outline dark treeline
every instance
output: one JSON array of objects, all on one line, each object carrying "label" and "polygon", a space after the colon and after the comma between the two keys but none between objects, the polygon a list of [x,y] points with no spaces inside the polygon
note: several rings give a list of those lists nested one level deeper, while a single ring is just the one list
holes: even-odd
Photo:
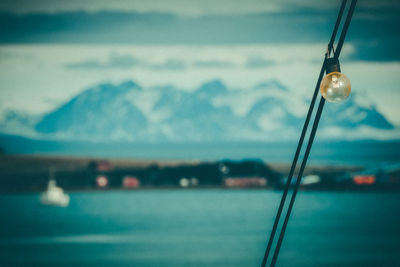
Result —
[{"label": "dark treeline", "polygon": [[[2,155],[0,159],[0,192],[18,192],[45,191],[49,181],[52,177],[59,186],[66,190],[120,189],[187,187],[215,187],[246,188],[251,187],[283,189],[289,170],[289,166],[269,165],[259,159],[250,159],[238,161],[226,160],[221,161],[192,163],[178,162],[169,163],[163,162],[152,163],[150,162],[105,160],[82,158],[71,158],[35,156],[12,156]],[[300,185],[304,189],[329,190],[400,190],[400,164],[395,164],[379,168],[366,169],[354,166],[341,167],[313,166],[308,167]],[[296,172],[292,184],[296,183]]]},{"label": "dark treeline", "polygon": [[[147,166],[142,166],[114,167],[103,161],[90,161],[86,168],[81,168],[70,170],[56,170],[54,174],[57,184],[65,189],[91,189],[97,188],[96,178],[102,176],[108,179],[108,188],[122,188],[124,177],[134,177],[139,180],[141,187],[146,187],[179,186],[180,179],[194,179],[198,182],[197,186],[223,186],[224,178],[231,177],[241,178],[254,177],[264,178],[268,181],[268,185],[277,185],[282,175],[271,169],[268,165],[261,161],[257,160],[244,160],[242,161],[230,161],[208,162],[193,164],[181,164],[170,166],[163,166],[156,164],[151,164]],[[33,169],[5,168],[0,171],[0,191],[36,191],[45,189],[49,179],[49,171],[44,168]]]}]

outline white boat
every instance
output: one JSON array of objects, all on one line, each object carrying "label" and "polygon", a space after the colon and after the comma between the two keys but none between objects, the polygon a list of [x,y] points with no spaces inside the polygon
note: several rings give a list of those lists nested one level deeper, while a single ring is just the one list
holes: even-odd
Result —
[{"label": "white boat", "polygon": [[41,198],[40,199],[41,203],[45,205],[49,205],[65,207],[69,205],[70,198],[69,195],[65,194],[63,189],[62,188],[57,186],[55,179],[50,179],[48,185],[47,190],[41,194]]},{"label": "white boat", "polygon": [[308,175],[302,178],[304,179],[301,181],[302,186],[303,185],[312,185],[317,184],[321,182],[321,178],[317,175]]}]

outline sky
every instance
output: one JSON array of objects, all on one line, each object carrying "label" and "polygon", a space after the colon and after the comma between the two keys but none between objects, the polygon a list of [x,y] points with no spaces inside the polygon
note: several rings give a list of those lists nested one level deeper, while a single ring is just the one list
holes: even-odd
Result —
[{"label": "sky", "polygon": [[[219,79],[233,88],[249,88],[265,80],[276,79],[292,90],[298,91],[305,96],[311,96],[338,10],[341,1],[300,1],[288,0],[278,1],[240,0],[199,1],[189,0],[105,1],[36,1],[0,1],[0,115],[9,110],[16,110],[39,116],[50,111],[88,87],[105,82],[119,83],[126,80],[134,80],[145,86],[172,84],[184,90],[193,90],[208,80]],[[366,95],[389,120],[396,125],[400,125],[399,90],[400,53],[397,47],[400,40],[399,17],[400,1],[359,1],[341,56],[342,70],[351,79],[353,91]]]},{"label": "sky", "polygon": [[[4,11],[18,13],[32,13],[37,12],[50,13],[74,11],[82,11],[95,12],[107,10],[119,11],[152,12],[164,12],[195,16],[197,15],[220,14],[231,14],[267,12],[272,13],[298,9],[310,9],[327,10],[337,8],[339,1],[323,1],[304,0],[300,2],[295,0],[249,0],[245,1],[237,0],[152,0],[116,0],[112,1],[104,0],[72,0],[68,1],[58,0],[3,0],[0,4],[0,9]],[[400,4],[398,2],[390,0],[365,0],[358,3],[358,7],[365,8],[399,8]]]}]

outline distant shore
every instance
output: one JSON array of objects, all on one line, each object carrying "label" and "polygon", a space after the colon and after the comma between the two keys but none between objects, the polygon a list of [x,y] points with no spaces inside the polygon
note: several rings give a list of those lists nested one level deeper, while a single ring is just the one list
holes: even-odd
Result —
[{"label": "distant shore", "polygon": [[[9,170],[25,168],[29,170],[48,170],[49,167],[54,167],[61,171],[73,170],[77,170],[82,168],[86,168],[91,161],[109,161],[115,168],[138,167],[147,167],[153,165],[164,166],[191,165],[195,165],[204,162],[216,162],[214,161],[188,160],[167,160],[161,159],[157,160],[125,159],[119,159],[103,157],[91,157],[69,156],[35,154],[28,155],[24,154],[16,155],[9,155],[0,155],[0,168]],[[311,164],[306,166],[305,174],[317,171],[354,171],[361,170],[363,167],[359,165],[349,164],[333,165],[323,164],[313,165]],[[289,172],[292,163],[284,162],[280,163],[272,162],[273,163],[265,162],[271,168],[282,173]]]},{"label": "distant shore", "polygon": [[[290,163],[270,163],[259,160],[229,161],[202,161],[195,160],[188,161],[168,160],[110,159],[105,158],[40,155],[0,155],[0,192],[40,192],[46,189],[50,170],[54,171],[55,178],[60,186],[69,192],[90,191],[100,191],[119,190],[123,191],[134,190],[175,190],[179,188],[186,190],[217,189],[227,189],[231,190],[248,189],[261,190],[270,189],[281,190],[283,178],[287,176],[290,170]],[[314,190],[386,190],[392,188],[382,187],[359,187],[355,188],[331,182],[336,176],[359,171],[364,167],[351,165],[309,165],[305,170],[304,175],[318,175],[323,183],[305,187],[301,189]],[[228,177],[232,179],[241,179],[245,182],[237,186],[230,186],[225,182]],[[180,183],[182,179],[194,179],[197,183],[193,185],[185,185]],[[227,164],[232,170],[228,173],[221,173],[221,164]],[[107,179],[106,185],[100,187],[96,179],[101,176]],[[138,185],[124,185],[123,177],[129,177],[130,181]],[[247,182],[252,179],[253,184]]]}]

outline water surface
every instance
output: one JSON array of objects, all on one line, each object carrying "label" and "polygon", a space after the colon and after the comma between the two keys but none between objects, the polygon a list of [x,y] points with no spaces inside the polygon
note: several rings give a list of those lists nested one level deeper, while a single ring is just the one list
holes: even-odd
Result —
[{"label": "water surface", "polygon": [[[0,195],[0,211],[3,216],[0,223],[0,250],[2,265],[53,266],[57,265],[96,266],[259,266],[266,246],[266,237],[271,228],[281,193],[261,190],[152,190],[146,191],[80,192],[71,194],[71,204],[66,209],[39,205],[39,194]],[[287,231],[277,266],[399,266],[400,214],[399,204],[400,194],[390,193],[310,192],[300,192]]]}]

